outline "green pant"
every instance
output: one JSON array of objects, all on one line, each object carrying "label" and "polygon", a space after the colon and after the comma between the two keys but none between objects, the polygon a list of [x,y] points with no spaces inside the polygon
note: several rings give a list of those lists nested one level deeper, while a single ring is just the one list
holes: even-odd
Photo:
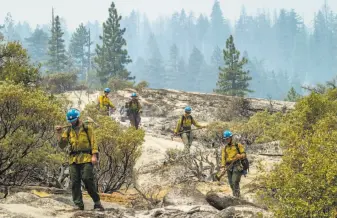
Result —
[{"label": "green pant", "polygon": [[94,178],[93,167],[92,163],[76,164],[74,163],[70,165],[70,171],[69,169],[72,185],[72,193],[73,201],[77,206],[82,207],[84,206],[82,197],[81,184],[81,180],[82,180],[88,193],[91,197],[96,205],[100,203],[100,198],[96,190],[97,190],[95,185]]},{"label": "green pant", "polygon": [[227,170],[228,181],[232,190],[233,194],[233,196],[238,197],[240,197],[240,182],[242,174],[241,170],[240,172],[235,166],[232,168]]},{"label": "green pant", "polygon": [[135,127],[137,130],[140,123],[141,119],[139,112],[138,114],[138,112],[131,112],[129,116],[129,118],[131,126]]},{"label": "green pant", "polygon": [[185,151],[189,153],[190,152],[190,148],[192,144],[193,138],[193,136],[191,132],[187,133],[185,133],[181,134],[181,137],[184,144],[185,150]]}]

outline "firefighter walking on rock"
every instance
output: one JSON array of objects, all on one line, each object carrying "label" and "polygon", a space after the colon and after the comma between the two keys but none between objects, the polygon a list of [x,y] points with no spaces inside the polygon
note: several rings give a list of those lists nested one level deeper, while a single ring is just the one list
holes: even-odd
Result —
[{"label": "firefighter walking on rock", "polygon": [[94,209],[97,210],[103,211],[104,209],[100,201],[100,197],[97,191],[94,179],[94,166],[98,161],[98,147],[96,143],[94,131],[92,127],[87,123],[83,122],[80,118],[80,112],[76,109],[71,109],[67,112],[66,119],[71,125],[64,132],[61,126],[56,127],[57,138],[59,147],[63,149],[67,146],[70,146],[69,159],[69,169],[72,186],[71,185],[73,201],[79,210],[84,210],[84,207],[81,189],[81,182],[82,180],[88,193],[94,202]]},{"label": "firefighter walking on rock", "polygon": [[205,125],[200,125],[191,115],[192,110],[191,107],[187,106],[185,109],[185,112],[178,121],[175,129],[174,132],[175,135],[180,135],[184,144],[185,149],[183,150],[188,153],[190,152],[190,148],[192,144],[193,140],[193,135],[191,129],[192,131],[192,125],[196,126],[198,128],[204,128],[207,126]]}]

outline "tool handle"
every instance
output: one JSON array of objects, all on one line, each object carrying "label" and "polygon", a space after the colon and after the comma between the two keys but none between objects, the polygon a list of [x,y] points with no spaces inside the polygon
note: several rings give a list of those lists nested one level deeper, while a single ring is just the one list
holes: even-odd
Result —
[{"label": "tool handle", "polygon": [[177,133],[179,134],[186,133],[193,131],[199,130],[205,128],[203,127],[199,128],[198,128],[185,131],[181,132]]}]

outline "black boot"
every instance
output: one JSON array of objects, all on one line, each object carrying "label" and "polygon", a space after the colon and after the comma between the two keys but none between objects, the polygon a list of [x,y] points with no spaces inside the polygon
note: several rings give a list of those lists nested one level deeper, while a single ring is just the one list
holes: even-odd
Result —
[{"label": "black boot", "polygon": [[103,211],[104,211],[104,208],[100,202],[99,204],[95,204],[94,206],[94,210]]}]

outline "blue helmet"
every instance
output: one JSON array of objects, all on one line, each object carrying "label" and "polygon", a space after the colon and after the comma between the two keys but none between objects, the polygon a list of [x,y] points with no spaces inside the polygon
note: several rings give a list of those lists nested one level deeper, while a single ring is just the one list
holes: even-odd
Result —
[{"label": "blue helmet", "polygon": [[104,92],[109,93],[111,92],[110,88],[106,88],[105,87]]},{"label": "blue helmet", "polygon": [[137,97],[137,94],[136,93],[132,93],[131,96],[132,97]]},{"label": "blue helmet", "polygon": [[186,106],[188,107],[185,107],[185,112],[187,113],[191,113],[192,110],[190,106]]},{"label": "blue helmet", "polygon": [[232,132],[228,130],[227,130],[223,132],[223,136],[225,139],[229,138],[233,136]]},{"label": "blue helmet", "polygon": [[67,121],[71,123],[77,121],[80,116],[80,114],[79,110],[75,109],[69,109],[66,115],[66,117]]}]

